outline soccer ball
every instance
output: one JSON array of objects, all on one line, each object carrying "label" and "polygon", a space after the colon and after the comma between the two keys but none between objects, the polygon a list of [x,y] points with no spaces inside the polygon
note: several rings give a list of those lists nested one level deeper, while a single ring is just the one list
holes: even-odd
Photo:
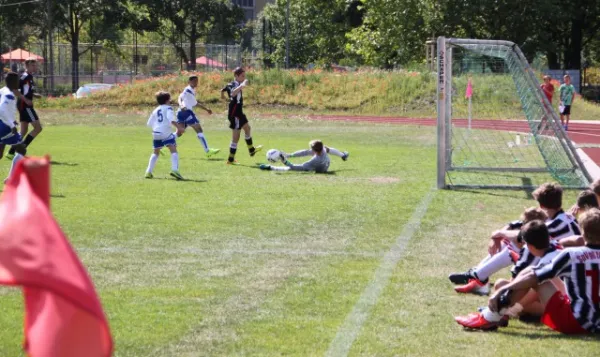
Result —
[{"label": "soccer ball", "polygon": [[266,157],[269,162],[274,163],[280,161],[280,151],[275,149],[271,149],[266,153]]}]

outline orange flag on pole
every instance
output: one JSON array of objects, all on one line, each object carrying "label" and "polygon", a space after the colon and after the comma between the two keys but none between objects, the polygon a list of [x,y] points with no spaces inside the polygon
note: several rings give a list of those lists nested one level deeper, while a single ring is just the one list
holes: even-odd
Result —
[{"label": "orange flag on pole", "polygon": [[465,96],[467,99],[472,97],[473,93],[473,91],[472,82],[470,78],[468,80],[468,84],[467,84]]},{"label": "orange flag on pole", "polygon": [[113,344],[106,318],[92,282],[67,239],[50,212],[49,205],[50,199],[49,158],[40,159],[26,158],[17,163],[0,199],[0,284],[22,287],[25,301],[25,349],[30,357],[106,357],[112,354]]}]

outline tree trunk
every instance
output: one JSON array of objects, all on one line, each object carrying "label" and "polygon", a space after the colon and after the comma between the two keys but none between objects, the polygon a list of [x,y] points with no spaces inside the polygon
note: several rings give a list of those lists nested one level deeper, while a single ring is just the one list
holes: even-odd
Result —
[{"label": "tree trunk", "polygon": [[571,26],[571,37],[570,44],[565,54],[565,69],[574,69],[581,70],[581,56],[583,37],[583,20],[582,16],[578,16],[578,18],[573,20]]},{"label": "tree trunk", "polygon": [[558,55],[557,53],[552,51],[548,51],[546,55],[549,69],[553,70],[557,70],[560,69],[560,64],[559,60]]},{"label": "tree trunk", "polygon": [[72,90],[74,94],[79,88],[79,52],[78,48],[79,34],[78,32],[73,34],[72,42],[71,43],[72,47],[71,52],[72,50]]},{"label": "tree trunk", "polygon": [[196,70],[196,43],[198,34],[197,33],[197,28],[196,21],[192,20],[190,36],[190,47],[189,51],[190,55],[190,62],[188,66],[189,71],[190,70]]}]

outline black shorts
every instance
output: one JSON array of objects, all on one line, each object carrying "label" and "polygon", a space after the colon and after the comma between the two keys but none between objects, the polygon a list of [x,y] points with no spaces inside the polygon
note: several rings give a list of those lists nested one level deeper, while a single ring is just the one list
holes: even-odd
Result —
[{"label": "black shorts", "polygon": [[230,123],[229,128],[233,130],[241,130],[243,126],[247,124],[248,122],[247,118],[245,114],[241,113],[242,114],[237,114],[231,117],[229,117],[229,121]]},{"label": "black shorts", "polygon": [[23,122],[30,122],[39,121],[39,118],[34,108],[25,107],[19,111],[20,117],[20,121]]},{"label": "black shorts", "polygon": [[570,115],[571,113],[571,105],[565,105],[564,108],[562,115]]}]

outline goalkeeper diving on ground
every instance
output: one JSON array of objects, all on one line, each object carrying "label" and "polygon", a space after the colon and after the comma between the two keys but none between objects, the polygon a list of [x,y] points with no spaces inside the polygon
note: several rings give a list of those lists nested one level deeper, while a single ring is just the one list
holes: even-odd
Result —
[{"label": "goalkeeper diving on ground", "polygon": [[[264,170],[283,171],[314,171],[317,173],[327,173],[330,163],[329,154],[331,154],[339,157],[346,161],[349,156],[349,152],[342,152],[334,148],[325,146],[321,140],[314,140],[309,143],[310,150],[300,150],[290,154],[283,152],[278,153],[279,160],[281,160],[285,166],[276,166],[264,164],[260,164],[260,169]],[[299,165],[291,163],[288,159],[298,157],[310,156],[312,155],[311,159]],[[269,161],[277,161],[277,153],[273,153],[276,150],[270,150],[267,155]],[[276,158],[272,158],[268,155],[272,153],[275,154]]]}]

